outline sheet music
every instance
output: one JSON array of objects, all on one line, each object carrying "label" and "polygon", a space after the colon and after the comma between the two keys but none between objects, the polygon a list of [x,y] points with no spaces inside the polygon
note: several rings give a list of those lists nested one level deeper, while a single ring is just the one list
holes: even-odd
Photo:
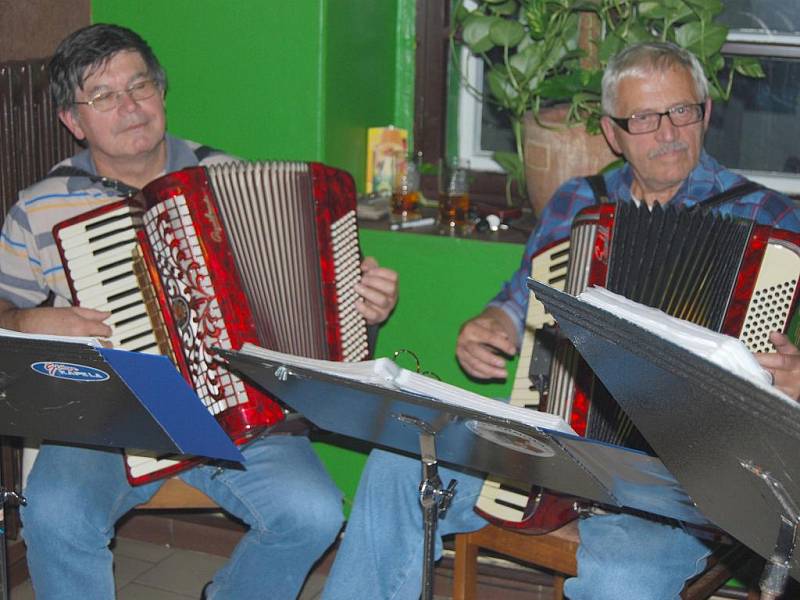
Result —
[{"label": "sheet music", "polygon": [[660,310],[643,305],[599,287],[590,287],[578,295],[578,299],[637,325],[739,376],[760,386],[774,391],[770,374],[760,366],[753,355],[741,341],[735,338],[668,315]]},{"label": "sheet music", "polygon": [[98,348],[103,346],[99,339],[91,337],[69,336],[63,336],[47,334],[39,334],[25,333],[17,331],[0,328],[0,336],[4,337],[24,339],[31,339],[45,341],[53,341],[58,342],[82,344]]},{"label": "sheet music", "polygon": [[573,429],[562,418],[551,414],[513,406],[506,402],[489,398],[402,368],[388,358],[351,363],[345,362],[337,362],[306,358],[265,349],[253,344],[245,344],[240,351],[241,353],[282,365],[307,369],[330,375],[419,395],[445,403],[469,409],[484,414],[506,419],[534,427],[576,435]]}]

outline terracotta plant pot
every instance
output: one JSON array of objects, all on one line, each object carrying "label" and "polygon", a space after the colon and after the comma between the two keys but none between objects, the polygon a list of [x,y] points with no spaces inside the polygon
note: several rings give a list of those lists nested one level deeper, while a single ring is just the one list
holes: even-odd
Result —
[{"label": "terracotta plant pot", "polygon": [[565,127],[564,122],[568,109],[566,105],[543,109],[539,112],[538,123],[530,112],[525,115],[524,124],[524,143],[525,171],[529,200],[536,215],[538,216],[557,188],[568,179],[579,176],[587,176],[597,173],[617,158],[608,145],[603,135],[588,135],[583,127]]}]

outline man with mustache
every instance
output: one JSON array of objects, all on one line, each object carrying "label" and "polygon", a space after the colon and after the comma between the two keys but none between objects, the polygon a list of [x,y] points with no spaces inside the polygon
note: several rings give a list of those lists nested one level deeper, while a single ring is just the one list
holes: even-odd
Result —
[{"label": "man with mustache", "polygon": [[[703,68],[692,54],[672,44],[648,43],[628,47],[610,61],[603,77],[603,131],[611,147],[626,159],[626,165],[603,175],[609,201],[691,206],[742,183],[745,179],[719,165],[702,147],[712,108]],[[347,528],[323,596],[327,600],[343,600],[357,597],[400,600],[418,598],[421,588],[423,536],[417,486],[420,475],[419,460],[379,450],[372,451],[358,490]],[[676,600],[685,581],[703,570],[710,548],[682,528],[625,513],[596,514],[579,522],[581,545],[578,554],[578,576],[565,582],[565,595],[574,600]],[[568,237],[572,220],[581,209],[599,202],[586,179],[579,178],[568,181],[555,192],[528,243],[519,269],[481,314],[462,325],[455,352],[465,372],[478,379],[505,379],[507,358],[517,353],[521,341],[529,294],[526,284],[533,256],[551,243]],[[717,211],[800,233],[800,212],[787,197],[763,188],[719,205]],[[484,479],[463,472],[440,468],[441,480],[458,479],[455,495],[446,515],[438,524],[437,554],[441,552],[441,535],[477,530],[487,523],[472,510]],[[773,333],[770,337],[778,352],[759,356],[759,362],[772,373],[776,387],[797,399],[800,394],[800,353],[783,334]]]},{"label": "man with mustache", "polygon": [[[192,166],[228,162],[235,158],[165,133],[166,74],[148,44],[134,31],[113,25],[96,24],[71,34],[60,44],[50,64],[51,90],[61,121],[87,149],[57,165],[47,178],[22,192],[6,218],[0,242],[0,326],[24,332],[103,337],[110,335],[107,312],[70,306],[71,296],[51,231],[54,224],[115,201],[164,174]],[[204,597],[224,599],[268,597],[288,600],[297,596],[309,569],[335,539],[343,521],[341,496],[305,436],[273,435],[254,440],[243,449],[243,470],[201,465],[179,475],[251,527],[230,558],[204,591]],[[29,504],[22,512],[28,563],[36,596],[41,600],[107,600],[116,596],[110,547],[116,521],[135,506],[150,499],[163,482],[131,487],[127,482],[121,453],[62,445],[43,444],[25,489]],[[397,275],[369,258],[363,262],[358,309],[372,325],[386,320],[397,299]],[[39,306],[50,297],[53,306]]]}]

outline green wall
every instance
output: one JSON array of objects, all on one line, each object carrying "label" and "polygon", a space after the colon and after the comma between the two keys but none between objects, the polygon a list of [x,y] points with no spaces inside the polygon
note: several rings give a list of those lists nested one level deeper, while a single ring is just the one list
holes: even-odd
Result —
[{"label": "green wall", "polygon": [[354,175],[359,189],[363,191],[366,149],[366,129],[371,126],[398,124],[395,114],[396,66],[396,27],[398,2],[407,4],[408,0],[328,0],[324,28],[327,34],[324,83],[325,103],[325,125],[324,132],[325,160],[328,164],[346,169]]},{"label": "green wall", "polygon": [[[413,30],[412,0],[269,0],[140,0],[92,0],[92,22],[113,22],[136,29],[151,45],[168,71],[170,86],[167,101],[170,132],[220,148],[249,159],[317,160],[351,171],[360,189],[364,178],[366,131],[369,126],[386,125],[410,118],[409,106],[399,104],[396,96],[397,54],[395,50],[398,28],[402,33],[406,50]],[[408,71],[401,72],[402,81],[408,81]],[[414,102],[406,91],[404,102]],[[398,26],[398,14],[404,23]]]}]

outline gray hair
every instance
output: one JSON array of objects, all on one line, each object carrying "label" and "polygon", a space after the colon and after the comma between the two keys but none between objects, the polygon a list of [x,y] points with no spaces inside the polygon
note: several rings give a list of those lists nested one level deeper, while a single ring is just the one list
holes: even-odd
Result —
[{"label": "gray hair", "polygon": [[619,116],[614,114],[620,81],[628,77],[638,77],[643,78],[654,72],[664,72],[676,67],[686,69],[691,75],[694,82],[695,92],[699,101],[705,101],[708,96],[709,84],[702,66],[694,54],[670,42],[645,42],[629,46],[610,59],[604,72],[602,80],[602,108],[604,115]]},{"label": "gray hair", "polygon": [[166,90],[167,84],[166,73],[148,44],[134,31],[120,26],[108,24],[95,24],[75,31],[61,42],[49,64],[50,90],[57,109],[66,110],[74,106],[76,89],[83,89],[86,79],[103,67],[115,54],[124,51],[139,52],[147,67],[149,76],[155,80],[162,91]]}]

